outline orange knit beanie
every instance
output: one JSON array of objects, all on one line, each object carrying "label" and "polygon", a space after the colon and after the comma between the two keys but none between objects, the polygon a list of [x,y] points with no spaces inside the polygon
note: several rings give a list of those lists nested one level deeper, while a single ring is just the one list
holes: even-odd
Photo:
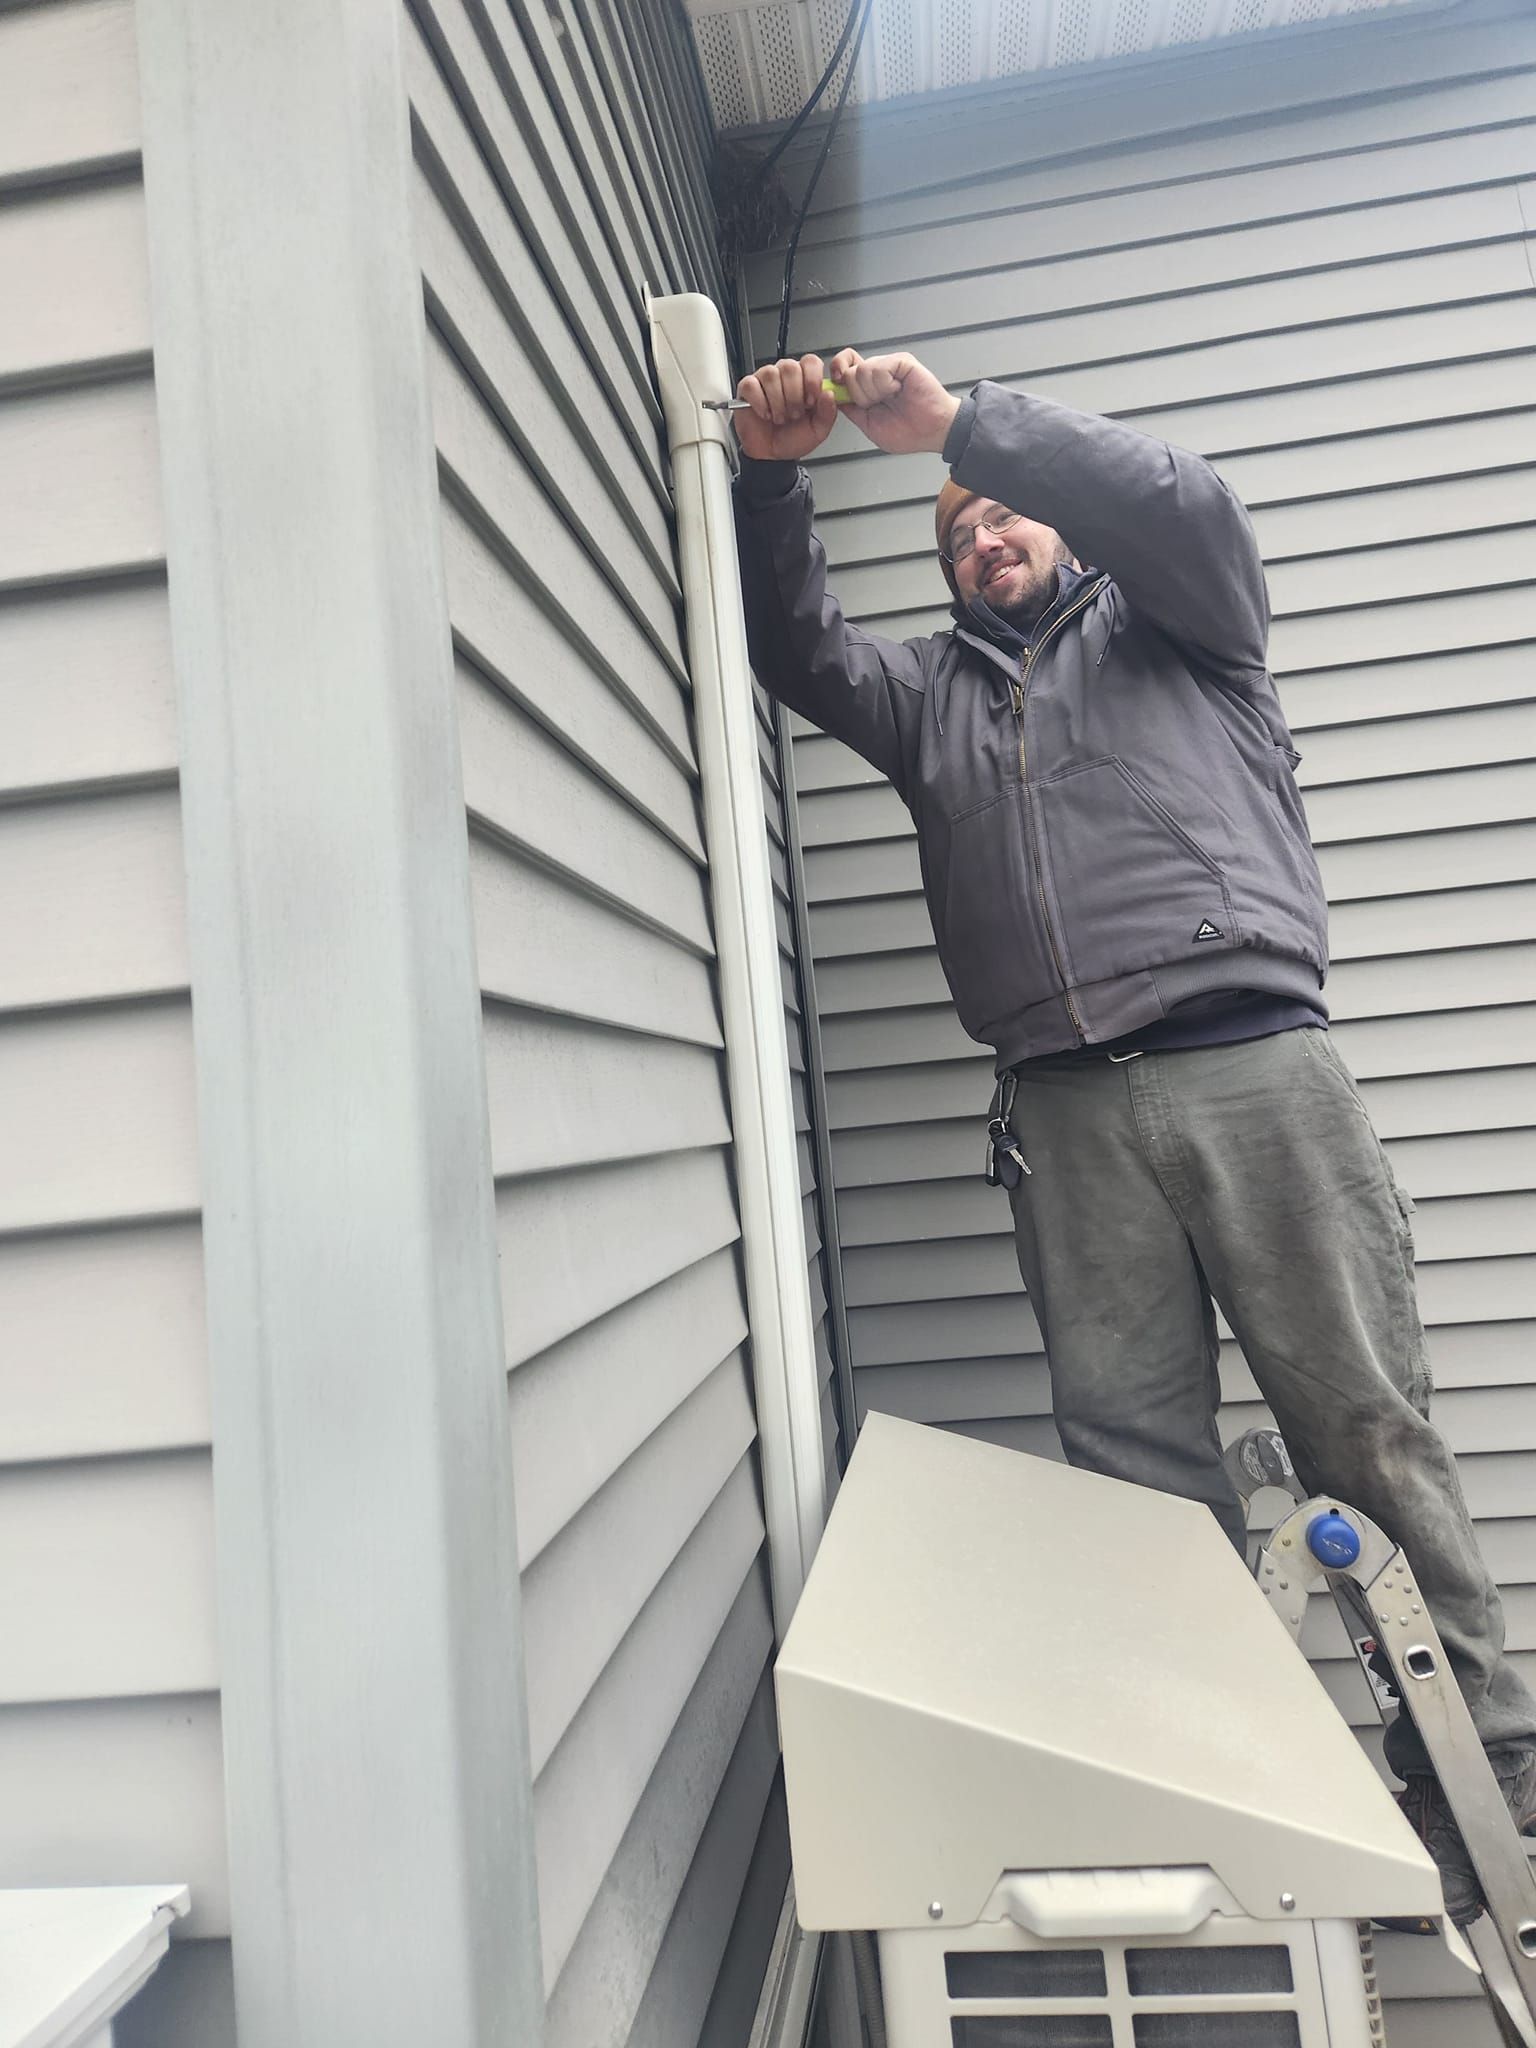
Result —
[{"label": "orange knit beanie", "polygon": [[941,567],[952,591],[959,596],[951,565],[945,557],[949,533],[962,507],[976,498],[977,494],[951,480],[945,482],[938,496],[935,511],[935,526],[936,538],[941,557]]}]

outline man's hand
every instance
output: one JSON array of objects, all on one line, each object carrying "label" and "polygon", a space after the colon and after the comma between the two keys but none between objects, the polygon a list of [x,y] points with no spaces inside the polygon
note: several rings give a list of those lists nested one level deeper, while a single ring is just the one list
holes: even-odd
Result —
[{"label": "man's hand", "polygon": [[865,360],[852,348],[844,348],[833,358],[828,375],[847,388],[851,402],[839,408],[878,448],[894,453],[941,452],[960,405],[940,381],[910,354],[903,352]]},{"label": "man's hand", "polygon": [[824,368],[820,356],[807,355],[799,359],[783,359],[741,379],[736,396],[748,402],[752,410],[732,415],[743,454],[751,460],[802,461],[826,440],[836,422],[839,407],[822,387]]}]

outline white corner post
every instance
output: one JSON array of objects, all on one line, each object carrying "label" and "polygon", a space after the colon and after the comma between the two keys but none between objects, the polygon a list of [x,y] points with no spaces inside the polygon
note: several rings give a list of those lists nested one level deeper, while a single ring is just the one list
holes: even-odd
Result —
[{"label": "white corner post", "polygon": [[697,293],[650,300],[652,349],[670,444],[706,835],[710,864],[776,1633],[782,1642],[819,1539],[826,1513],[820,1403],[779,957],[751,678],[745,638],[731,499],[731,438],[726,416],[704,405],[731,395],[724,331],[715,304]]},{"label": "white corner post", "polygon": [[241,2048],[409,2042],[452,2048],[537,2048],[542,2011],[505,1375],[480,1016],[418,267],[411,232],[411,159],[399,8],[367,0],[264,0],[260,7],[138,0],[154,341],[182,769],[212,1395],[221,1682],[236,2002]]}]

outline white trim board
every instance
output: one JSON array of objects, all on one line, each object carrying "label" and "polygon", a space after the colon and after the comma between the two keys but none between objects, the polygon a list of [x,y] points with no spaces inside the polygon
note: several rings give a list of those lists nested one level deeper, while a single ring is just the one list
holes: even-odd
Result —
[{"label": "white trim board", "polygon": [[351,0],[211,12],[188,0],[144,0],[138,10],[154,329],[188,880],[212,1386],[221,1668],[237,2011],[242,2048],[329,2048],[339,2040],[432,2040],[534,2048],[542,2017],[502,1333],[464,811],[425,366],[420,270],[410,231],[410,157],[398,11]]}]

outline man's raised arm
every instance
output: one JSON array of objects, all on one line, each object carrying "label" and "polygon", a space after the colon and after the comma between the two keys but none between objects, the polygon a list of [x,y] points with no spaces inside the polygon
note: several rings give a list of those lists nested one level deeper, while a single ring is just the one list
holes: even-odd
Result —
[{"label": "man's raised arm", "polygon": [[1205,460],[1116,422],[983,381],[959,410],[943,450],[958,483],[1056,529],[1083,564],[1109,571],[1131,606],[1236,682],[1265,669],[1269,608],[1260,554],[1247,513]]},{"label": "man's raised arm", "polygon": [[810,483],[798,463],[824,441],[836,420],[838,407],[824,388],[821,358],[811,356],[771,365],[742,380],[737,392],[752,408],[735,416],[744,459],[735,490],[736,522],[749,652],[758,678],[773,695],[872,762],[904,796],[921,717],[924,678],[917,646],[887,640],[849,624],[826,585],[826,555],[813,531]]}]

